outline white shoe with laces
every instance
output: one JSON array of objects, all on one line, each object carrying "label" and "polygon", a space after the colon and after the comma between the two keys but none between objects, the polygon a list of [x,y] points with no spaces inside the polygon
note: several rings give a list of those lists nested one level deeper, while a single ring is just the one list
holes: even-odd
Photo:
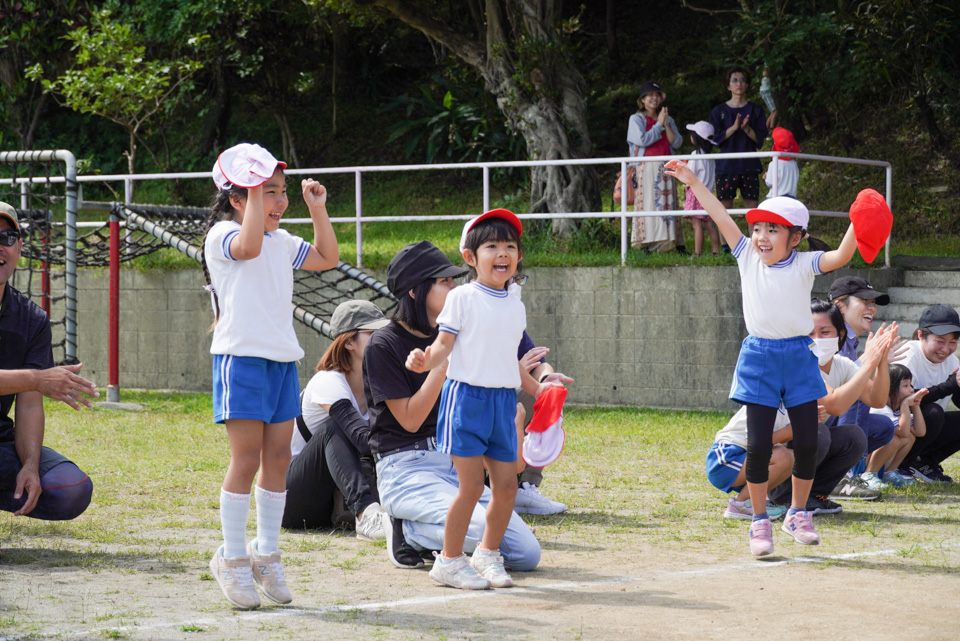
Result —
[{"label": "white shoe with laces", "polygon": [[537,486],[524,481],[518,489],[515,500],[515,506],[514,511],[519,514],[549,515],[561,513],[567,511],[568,507],[562,503],[548,499],[541,494]]},{"label": "white shoe with laces", "polygon": [[356,519],[356,538],[361,540],[370,541],[382,540],[385,538],[382,520],[384,514],[379,503],[375,502],[367,506],[363,512],[361,518]]},{"label": "white shoe with laces", "polygon": [[270,554],[260,554],[256,546],[256,539],[247,545],[254,580],[259,586],[264,595],[274,602],[281,604],[286,604],[292,602],[292,595],[286,583],[283,567],[281,561],[281,553],[277,551]]},{"label": "white shoe with laces", "polygon": [[220,546],[211,560],[209,566],[212,573],[227,600],[237,608],[248,610],[260,607],[261,603],[255,585],[249,556],[226,559],[223,555],[223,546]]},{"label": "white shoe with laces", "polygon": [[491,586],[497,588],[513,587],[513,581],[509,574],[505,570],[502,556],[498,550],[482,550],[477,548],[471,557],[470,564],[477,572],[480,576],[489,581]]}]

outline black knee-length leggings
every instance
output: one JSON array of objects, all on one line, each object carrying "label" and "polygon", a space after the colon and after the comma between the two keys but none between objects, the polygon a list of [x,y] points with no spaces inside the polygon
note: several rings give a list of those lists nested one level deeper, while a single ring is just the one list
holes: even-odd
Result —
[{"label": "black knee-length leggings", "polygon": [[[769,477],[769,467],[773,446],[772,441],[773,429],[778,408],[746,403],[747,413],[748,443],[746,465],[746,480],[750,483],[766,483]],[[793,435],[794,466],[793,475],[799,479],[812,480],[816,471],[818,442],[817,423],[817,402],[813,400],[787,409],[791,424]]]}]

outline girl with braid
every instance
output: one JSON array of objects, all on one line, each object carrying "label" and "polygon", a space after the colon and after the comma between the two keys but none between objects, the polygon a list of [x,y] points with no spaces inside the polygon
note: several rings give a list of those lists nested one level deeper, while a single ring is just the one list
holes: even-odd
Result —
[{"label": "girl with braid", "polygon": [[[218,190],[203,241],[202,262],[215,313],[211,351],[213,358],[213,391],[215,422],[225,424],[230,446],[230,462],[220,494],[221,520],[224,540],[209,565],[228,602],[241,609],[254,609],[261,604],[254,582],[269,600],[287,604],[293,599],[285,581],[278,544],[286,497],[286,481],[294,419],[299,413],[299,385],[295,362],[305,356],[294,333],[292,313],[293,269],[323,270],[335,267],[340,259],[336,239],[326,211],[326,188],[311,179],[302,180],[302,192],[314,224],[314,246],[278,227],[288,204],[284,173],[285,164],[258,145],[244,143],[222,152],[212,171]],[[248,544],[245,539],[251,488],[256,475],[257,537]]]}]

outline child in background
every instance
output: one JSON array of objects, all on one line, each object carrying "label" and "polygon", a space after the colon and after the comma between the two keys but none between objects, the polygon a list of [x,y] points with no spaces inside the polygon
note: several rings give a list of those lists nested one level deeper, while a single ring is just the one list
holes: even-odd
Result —
[{"label": "child in background", "polygon": [[[668,173],[690,187],[732,249],[740,271],[744,317],[749,336],[744,340],[732,382],[730,398],[746,406],[748,441],[745,476],[754,511],[750,532],[750,550],[759,557],[773,553],[772,528],[765,505],[776,415],[781,404],[787,409],[793,431],[794,457],[792,502],[781,529],[803,545],[819,544],[820,538],[813,527],[812,514],[805,510],[816,467],[818,431],[817,400],[827,395],[809,334],[814,327],[809,302],[815,276],[841,267],[851,259],[857,247],[852,223],[837,250],[827,252],[823,242],[805,235],[810,216],[805,206],[795,199],[780,197],[768,199],[746,214],[753,234],[747,239],[719,200],[709,191],[683,161],[673,160],[667,163]],[[806,236],[812,251],[800,252],[796,248]]]},{"label": "child in background", "polygon": [[[512,586],[513,582],[505,570],[499,547],[512,513],[517,489],[517,386],[537,397],[550,383],[538,384],[518,362],[517,351],[526,323],[525,309],[520,299],[507,293],[522,257],[520,220],[510,211],[497,208],[467,222],[462,256],[471,270],[471,282],[449,292],[438,319],[439,335],[425,350],[415,349],[407,357],[406,367],[415,372],[425,372],[443,364],[448,358],[447,377],[441,392],[437,430],[438,450],[450,454],[459,480],[458,492],[450,505],[445,523],[443,548],[436,558],[429,577],[443,584],[463,589],[481,589]],[[486,523],[481,540],[468,563],[462,549],[472,514],[484,488],[484,468],[489,474],[492,497],[486,511]]]},{"label": "child in background", "polygon": [[[705,214],[688,216],[694,229],[695,239],[694,257],[700,257],[703,251],[704,237],[704,227],[710,236],[712,255],[718,257],[720,246],[719,233],[710,216]],[[692,132],[690,138],[695,148],[693,154],[708,155],[714,145],[713,139],[714,129],[712,125],[705,121],[699,121],[691,125],[687,124],[686,129]],[[690,160],[688,166],[696,175],[701,182],[711,191],[714,187],[715,177],[715,160]],[[684,211],[694,211],[703,209],[692,190],[686,189],[684,205]]]},{"label": "child in background", "polygon": [[[890,382],[888,404],[882,408],[869,410],[873,414],[877,414],[887,417],[895,426],[894,437],[888,444],[872,452],[867,460],[866,471],[859,477],[871,489],[881,491],[889,485],[896,487],[905,487],[914,483],[914,479],[901,476],[897,470],[917,438],[926,435],[925,423],[920,407],[921,400],[929,391],[925,388],[915,391],[912,385],[912,374],[908,368],[900,364],[891,364],[889,368]],[[881,479],[879,473],[886,470]]]},{"label": "child in background", "polygon": [[[278,228],[288,204],[282,163],[260,146],[243,143],[221,153],[212,171],[218,190],[203,241],[202,263],[215,313],[212,342],[214,419],[225,424],[230,444],[230,461],[220,495],[221,519],[224,539],[209,566],[227,600],[237,608],[252,609],[261,604],[254,582],[271,601],[288,604],[293,598],[286,584],[278,544],[285,503],[286,478],[294,419],[299,413],[299,385],[295,362],[304,356],[294,331],[292,313],[293,269],[324,270],[337,266],[339,257],[336,239],[325,208],[326,188],[310,179],[302,180],[303,195],[313,220],[315,246]],[[246,532],[251,486],[256,475],[257,537],[247,546]]]},{"label": "child in background", "polygon": [[[778,185],[777,195],[797,198],[797,194],[799,175],[799,169],[796,160],[788,158],[777,158],[770,163],[776,162],[776,166]],[[772,131],[773,145],[772,150],[790,153],[800,153],[799,147],[790,131],[781,127],[777,127]],[[772,172],[768,170],[764,175],[764,181],[768,188],[773,188]]]}]

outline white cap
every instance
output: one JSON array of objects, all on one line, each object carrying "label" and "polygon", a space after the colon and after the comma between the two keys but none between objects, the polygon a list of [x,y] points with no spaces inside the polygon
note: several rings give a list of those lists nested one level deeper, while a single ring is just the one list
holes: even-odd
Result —
[{"label": "white cap", "polygon": [[761,202],[757,208],[749,210],[746,215],[747,221],[751,225],[761,222],[765,222],[783,225],[789,227],[796,226],[806,230],[809,222],[809,213],[807,207],[797,199],[786,196],[777,196]]},{"label": "white cap", "polygon": [[277,167],[286,168],[288,164],[278,160],[268,151],[257,144],[241,143],[221,153],[214,166],[212,171],[214,182],[220,190],[231,184],[243,188],[253,188],[264,184],[274,173]]},{"label": "white cap", "polygon": [[713,125],[706,121],[701,120],[693,124],[686,125],[686,129],[694,132],[709,142],[716,144],[713,139],[715,130]]}]

